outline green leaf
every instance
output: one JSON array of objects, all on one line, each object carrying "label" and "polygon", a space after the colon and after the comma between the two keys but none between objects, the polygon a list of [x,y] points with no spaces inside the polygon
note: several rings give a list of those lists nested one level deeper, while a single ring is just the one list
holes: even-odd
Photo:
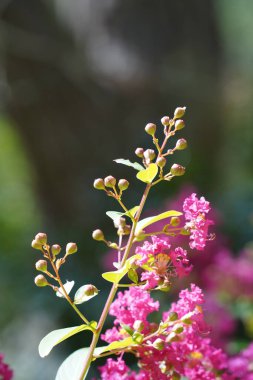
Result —
[{"label": "green leaf", "polygon": [[133,283],[137,284],[138,282],[138,275],[136,270],[132,268],[130,268],[128,272],[128,277]]},{"label": "green leaf", "polygon": [[78,326],[55,330],[46,335],[41,341],[38,348],[40,357],[44,357],[46,356],[50,353],[54,346],[58,345],[58,344],[72,336],[84,330],[89,330],[93,331],[93,327],[85,324]]},{"label": "green leaf", "polygon": [[138,172],[136,176],[140,181],[147,183],[152,183],[153,180],[156,176],[158,172],[158,166],[154,163],[150,164],[147,168]]},{"label": "green leaf", "polygon": [[[87,348],[82,348],[74,352],[63,361],[57,372],[55,380],[79,380],[83,370],[85,357],[88,355],[89,347],[85,347]],[[99,355],[104,348],[105,346],[101,347],[97,347],[94,351],[94,355]],[[88,371],[87,371],[83,379],[87,378]]]},{"label": "green leaf", "polygon": [[75,294],[74,299],[74,303],[77,304],[81,304],[88,301],[89,300],[94,297],[98,294],[98,290],[94,287],[94,294],[90,295],[87,295],[87,285],[83,285],[85,286],[80,287]]},{"label": "green leaf", "polygon": [[106,272],[102,274],[102,277],[106,280],[113,283],[119,283],[120,280],[124,277],[131,267],[131,266],[136,259],[137,257],[138,259],[139,255],[135,255],[126,260],[126,262],[123,267],[119,269],[116,271]]},{"label": "green leaf", "polygon": [[110,217],[113,221],[118,219],[124,215],[124,213],[115,211],[108,211],[107,210],[106,215]]},{"label": "green leaf", "polygon": [[153,216],[143,219],[137,223],[136,230],[136,234],[137,234],[148,226],[161,220],[171,217],[178,216],[182,215],[182,213],[174,210],[169,210],[171,211],[167,211],[155,216]]},{"label": "green leaf", "polygon": [[99,352],[102,353],[109,351],[118,349],[120,352],[120,350],[129,346],[131,346],[136,343],[134,343],[132,338],[130,337],[129,337],[119,341],[115,341],[109,344],[108,346],[104,347],[103,351]]},{"label": "green leaf", "polygon": [[132,163],[130,160],[126,159],[117,159],[113,160],[114,162],[128,166],[132,167],[137,170],[139,171],[144,169],[144,167],[138,163],[136,162]]},{"label": "green leaf", "polygon": [[[71,291],[73,287],[75,282],[73,281],[66,281],[66,282],[63,286],[67,294],[69,294]],[[59,289],[56,293],[56,297],[57,296],[61,298],[65,298],[65,296],[62,289],[60,287]]]},{"label": "green leaf", "polygon": [[114,221],[118,220],[121,217],[125,215],[131,218],[133,218],[138,210],[139,208],[139,206],[135,206],[129,210],[128,211],[124,213],[115,211],[107,211],[106,214],[108,216]]}]

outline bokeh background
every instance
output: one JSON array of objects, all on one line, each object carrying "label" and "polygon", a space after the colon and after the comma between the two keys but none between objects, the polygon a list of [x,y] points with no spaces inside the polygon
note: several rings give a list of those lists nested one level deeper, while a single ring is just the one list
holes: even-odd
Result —
[{"label": "bokeh background", "polygon": [[[252,240],[253,207],[253,3],[249,0],[176,0],[139,1],[107,0],[0,0],[0,285],[0,350],[14,369],[16,380],[53,379],[58,366],[72,349],[88,344],[90,338],[81,336],[55,349],[49,357],[42,360],[37,353],[38,342],[49,330],[79,323],[62,299],[56,301],[49,289],[38,289],[33,285],[34,264],[39,255],[30,248],[30,242],[37,231],[48,232],[50,242],[64,244],[71,240],[78,243],[79,251],[66,266],[64,275],[67,280],[75,279],[79,285],[92,282],[101,288],[105,285],[99,278],[102,268],[101,263],[105,249],[91,240],[91,231],[100,226],[108,234],[112,227],[104,213],[108,209],[115,209],[114,203],[92,188],[93,179],[111,174],[123,177],[130,173],[132,191],[128,198],[129,205],[133,205],[141,187],[134,180],[134,173],[113,163],[112,159],[121,157],[133,159],[136,146],[148,147],[148,138],[143,131],[147,122],[159,123],[160,118],[167,114],[172,115],[176,106],[187,106],[186,127],[182,134],[188,140],[189,148],[184,155],[177,156],[178,162],[187,165],[187,175],[174,182],[174,186],[161,186],[149,204],[149,208],[161,207],[162,202],[175,194],[185,181],[193,185],[215,205],[223,221],[221,227],[235,253]],[[90,318],[98,317],[106,292],[90,302],[87,312]]]}]

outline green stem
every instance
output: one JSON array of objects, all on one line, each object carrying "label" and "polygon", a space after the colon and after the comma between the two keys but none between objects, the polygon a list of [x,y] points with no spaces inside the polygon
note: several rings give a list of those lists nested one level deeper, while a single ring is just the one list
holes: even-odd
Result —
[{"label": "green stem", "polygon": [[[93,336],[89,351],[87,355],[85,360],[83,369],[79,380],[83,380],[88,370],[92,360],[94,351],[96,347],[100,334],[106,319],[109,312],[109,309],[114,298],[118,288],[118,284],[114,282],[101,315],[98,324],[96,331]],[[140,217],[147,198],[149,192],[151,188],[152,184],[151,183],[146,186],[143,194],[138,211],[134,220],[131,231],[125,251],[124,255],[121,262],[120,268],[123,267],[130,253],[135,236],[135,229]]]}]

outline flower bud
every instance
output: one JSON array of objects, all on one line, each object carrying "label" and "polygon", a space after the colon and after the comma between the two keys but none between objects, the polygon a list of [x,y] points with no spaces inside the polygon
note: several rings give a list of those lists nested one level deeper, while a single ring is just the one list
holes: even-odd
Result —
[{"label": "flower bud", "polygon": [[181,379],[181,375],[180,375],[176,372],[174,371],[172,375],[172,376],[171,380],[180,380]]},{"label": "flower bud", "polygon": [[184,327],[181,325],[176,325],[174,329],[173,330],[176,334],[180,334],[184,331]]},{"label": "flower bud", "polygon": [[120,179],[118,183],[118,188],[122,191],[126,190],[129,186],[129,182],[125,179]]},{"label": "flower bud", "polygon": [[76,253],[77,251],[77,247],[76,243],[71,242],[67,244],[66,247],[66,255],[70,255]]},{"label": "flower bud", "polygon": [[172,217],[170,220],[170,225],[174,227],[177,227],[180,223],[180,218],[178,217]]},{"label": "flower bud", "polygon": [[177,120],[175,123],[175,130],[178,131],[184,128],[185,126],[185,124],[183,120]]},{"label": "flower bud", "polygon": [[118,245],[114,242],[110,242],[109,245],[110,248],[118,250],[119,249]]},{"label": "flower bud", "polygon": [[93,184],[93,187],[96,189],[100,190],[104,190],[105,188],[104,180],[102,178],[98,178],[97,180],[96,178]]},{"label": "flower bud", "polygon": [[107,176],[104,180],[105,186],[111,188],[113,188],[116,184],[116,179],[112,176]]},{"label": "flower bud", "polygon": [[94,230],[92,234],[92,238],[97,241],[104,241],[104,236],[103,232],[99,229],[95,230]]},{"label": "flower bud", "polygon": [[143,322],[140,320],[136,320],[133,325],[134,330],[140,332],[145,328],[143,327],[145,327]]},{"label": "flower bud", "polygon": [[147,149],[146,151],[145,149],[144,156],[145,160],[148,161],[152,161],[155,157],[155,151],[152,149]]},{"label": "flower bud", "polygon": [[42,248],[42,244],[39,243],[34,239],[31,244],[32,248],[39,250],[43,249]]},{"label": "flower bud", "polygon": [[164,126],[168,126],[170,124],[170,120],[169,116],[164,116],[161,120],[162,125]]},{"label": "flower bud", "polygon": [[51,251],[54,256],[59,254],[61,251],[61,246],[57,244],[55,244],[51,246]]},{"label": "flower bud", "polygon": [[166,165],[167,159],[166,161],[165,157],[158,157],[156,161],[156,162],[158,166],[158,167],[162,168]]},{"label": "flower bud", "polygon": [[98,294],[98,290],[95,286],[91,284],[88,284],[82,287],[82,291],[85,296],[90,297],[95,295]]},{"label": "flower bud", "polygon": [[174,176],[180,176],[184,175],[185,171],[185,168],[182,166],[177,164],[173,164],[170,170],[171,174]]},{"label": "flower bud", "polygon": [[142,343],[144,338],[143,334],[139,333],[141,332],[135,331],[132,336],[132,338],[135,343],[140,344]]},{"label": "flower bud", "polygon": [[138,148],[135,150],[135,154],[138,156],[136,157],[143,158],[144,150],[143,148]]},{"label": "flower bud", "polygon": [[35,237],[35,241],[38,243],[42,245],[45,245],[47,242],[47,235],[44,233],[38,233]]},{"label": "flower bud", "polygon": [[41,287],[47,286],[48,284],[48,282],[46,278],[42,275],[39,275],[35,277],[34,281],[36,285],[36,286]]},{"label": "flower bud", "polygon": [[187,141],[183,138],[181,139],[179,139],[176,144],[176,150],[183,150],[187,148]]},{"label": "flower bud", "polygon": [[174,118],[177,119],[178,119],[184,116],[186,109],[186,107],[177,107],[174,112]]},{"label": "flower bud", "polygon": [[125,235],[129,235],[131,231],[131,226],[129,225],[125,225],[123,228],[123,234]]},{"label": "flower bud", "polygon": [[38,261],[37,261],[35,265],[37,270],[42,272],[46,272],[47,270],[47,261],[45,260],[40,260]]},{"label": "flower bud", "polygon": [[175,312],[170,312],[169,315],[169,321],[172,321],[170,322],[178,320],[178,314]]},{"label": "flower bud", "polygon": [[163,350],[165,345],[164,339],[163,341],[161,338],[157,338],[153,343],[154,344],[152,344],[155,349],[159,350]]},{"label": "flower bud", "polygon": [[156,131],[156,125],[152,123],[148,123],[145,128],[146,133],[152,136],[154,136],[154,135]]}]

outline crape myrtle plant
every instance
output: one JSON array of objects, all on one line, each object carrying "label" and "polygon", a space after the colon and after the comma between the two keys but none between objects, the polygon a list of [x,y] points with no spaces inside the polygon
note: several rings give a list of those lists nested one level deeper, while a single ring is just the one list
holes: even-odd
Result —
[{"label": "crape myrtle plant", "polygon": [[[166,116],[161,119],[161,132],[157,131],[157,126],[152,123],[146,124],[145,131],[152,139],[153,149],[136,148],[135,153],[142,163],[128,161],[127,159],[116,159],[117,163],[129,166],[137,171],[137,179],[145,185],[139,204],[127,207],[123,196],[129,188],[129,182],[125,179],[116,180],[112,175],[94,180],[94,188],[115,199],[123,211],[107,211],[107,216],[112,219],[118,238],[113,242],[107,240],[100,228],[92,232],[93,239],[116,251],[112,271],[101,274],[103,278],[111,283],[111,289],[100,317],[98,321],[89,320],[79,306],[100,293],[94,284],[83,284],[76,292],[74,296],[70,295],[75,281],[65,282],[61,277],[60,272],[61,268],[77,250],[77,244],[67,243],[64,254],[60,258],[61,248],[58,244],[49,245],[46,233],[38,233],[32,242],[32,247],[40,251],[41,259],[36,262],[36,269],[42,273],[35,277],[35,284],[39,287],[50,286],[57,296],[65,299],[81,319],[81,325],[52,331],[42,339],[39,345],[39,353],[41,357],[47,356],[53,347],[77,333],[87,330],[93,332],[90,347],[80,349],[71,354],[61,365],[56,375],[56,380],[82,380],[86,378],[90,367],[97,359],[107,357],[106,363],[99,368],[101,380],[105,380],[196,379],[217,379],[232,380],[238,379],[230,370],[230,363],[225,353],[220,349],[215,348],[208,337],[209,329],[204,319],[202,305],[204,301],[202,290],[194,284],[180,292],[178,301],[173,303],[163,315],[159,323],[151,322],[149,314],[159,311],[160,305],[151,295],[154,291],[169,292],[175,278],[181,278],[189,274],[192,269],[187,250],[179,245],[180,237],[188,237],[189,250],[202,251],[208,241],[213,238],[208,227],[214,223],[207,216],[210,209],[209,202],[193,193],[183,201],[183,212],[170,210],[142,219],[142,213],[147,199],[151,191],[163,181],[170,182],[185,173],[185,168],[177,163],[167,165],[167,161],[177,150],[183,150],[188,146],[184,137],[171,144],[171,138],[185,127],[184,121],[185,107],[177,107],[172,118]],[[132,354],[135,358],[139,369],[135,371],[129,368],[124,360],[124,353]],[[115,317],[112,328],[102,332],[108,314]],[[105,341],[105,345],[97,346],[100,338]],[[155,224],[159,220],[159,229],[155,231]],[[162,139],[157,137],[163,135]]]}]

